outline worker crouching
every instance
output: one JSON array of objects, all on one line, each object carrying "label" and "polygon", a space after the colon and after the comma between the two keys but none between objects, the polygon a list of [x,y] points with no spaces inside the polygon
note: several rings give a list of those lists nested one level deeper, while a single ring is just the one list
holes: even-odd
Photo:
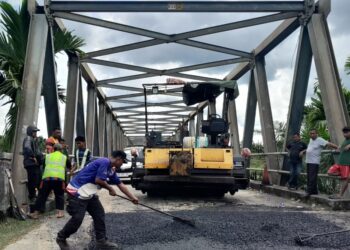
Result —
[{"label": "worker crouching", "polygon": [[62,153],[62,144],[54,144],[54,152],[46,155],[45,160],[44,167],[45,167],[40,186],[38,198],[35,204],[35,211],[29,215],[31,218],[36,219],[38,218],[39,212],[44,212],[47,199],[53,189],[55,196],[55,200],[57,212],[57,218],[61,218],[64,217],[64,198],[65,182],[66,168],[70,168],[70,162],[68,158]]},{"label": "worker crouching", "polygon": [[124,162],[126,162],[126,154],[122,151],[113,151],[111,158],[100,158],[90,163],[80,171],[78,173],[70,182],[67,187],[68,199],[67,212],[72,216],[62,230],[58,232],[56,240],[61,249],[70,249],[66,240],[79,229],[87,212],[91,215],[93,220],[96,238],[96,245],[97,249],[119,249],[117,245],[107,241],[106,235],[105,216],[104,209],[96,193],[100,187],[108,190],[110,195],[113,196],[117,196],[115,189],[110,184],[117,185],[120,190],[135,204],[138,204],[138,200],[119,179],[116,173],[116,170],[121,167]]}]

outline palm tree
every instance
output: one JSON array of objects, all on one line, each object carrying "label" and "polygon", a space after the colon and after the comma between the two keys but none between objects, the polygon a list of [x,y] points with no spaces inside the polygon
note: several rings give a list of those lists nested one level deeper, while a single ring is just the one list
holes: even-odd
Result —
[{"label": "palm tree", "polygon": [[[308,131],[313,128],[317,129],[320,136],[326,139],[330,138],[327,127],[327,122],[325,114],[324,107],[322,102],[322,98],[319,87],[318,83],[316,83],[314,89],[314,97],[311,98],[311,104],[304,106],[304,119],[303,124],[302,137],[308,140],[309,138]],[[345,98],[345,102],[347,110],[350,116],[350,90],[343,87],[342,90]]]},{"label": "palm tree", "polygon": [[[19,102],[21,98],[21,89],[28,36],[30,21],[30,17],[27,11],[27,0],[23,0],[18,12],[8,2],[0,1],[0,9],[2,12],[0,18],[0,24],[3,28],[3,32],[0,32],[0,101],[5,102],[1,105],[9,105],[9,110],[6,116],[4,136],[1,147],[2,150],[7,151],[11,150],[11,148],[14,137]],[[84,45],[84,41],[80,38],[68,31],[54,30],[54,45],[55,53],[66,51],[71,52],[83,53],[79,48]],[[58,89],[60,101],[65,101],[65,90],[59,87]]]},{"label": "palm tree", "polygon": [[349,76],[350,74],[350,57],[348,57],[345,64],[345,70]]}]

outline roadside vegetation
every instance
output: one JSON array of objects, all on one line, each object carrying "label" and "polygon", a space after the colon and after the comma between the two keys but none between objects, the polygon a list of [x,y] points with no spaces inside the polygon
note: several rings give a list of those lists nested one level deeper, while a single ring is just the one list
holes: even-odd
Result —
[{"label": "roadside vegetation", "polygon": [[[30,17],[27,11],[27,0],[23,0],[18,10],[6,1],[0,1],[0,24],[1,28],[0,37],[0,100],[3,106],[7,106],[9,109],[6,116],[5,125],[5,131],[0,131],[3,135],[0,146],[0,152],[11,152],[14,138],[17,119],[18,108],[21,100],[22,79],[24,70],[24,66],[30,21]],[[58,29],[54,29],[53,33],[54,39],[54,49],[56,54],[62,52],[83,54],[81,47],[85,44],[83,39],[74,35],[69,31],[64,32]],[[58,94],[60,102],[65,102],[65,90],[58,85]]]},{"label": "roadside vegetation", "polygon": [[40,221],[31,220],[21,221],[11,218],[7,218],[5,222],[0,222],[0,249],[4,249],[5,247],[32,230],[40,225]]}]

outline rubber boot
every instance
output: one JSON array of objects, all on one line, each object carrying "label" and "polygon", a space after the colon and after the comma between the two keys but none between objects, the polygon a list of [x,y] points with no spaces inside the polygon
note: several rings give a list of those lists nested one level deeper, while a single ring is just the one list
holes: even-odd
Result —
[{"label": "rubber boot", "polygon": [[120,247],[116,244],[106,240],[107,239],[102,239],[100,240],[96,240],[96,249],[99,250],[119,250],[122,248]]},{"label": "rubber boot", "polygon": [[62,238],[58,236],[57,235],[56,242],[59,246],[61,250],[69,250],[71,249],[68,243],[65,238]]}]

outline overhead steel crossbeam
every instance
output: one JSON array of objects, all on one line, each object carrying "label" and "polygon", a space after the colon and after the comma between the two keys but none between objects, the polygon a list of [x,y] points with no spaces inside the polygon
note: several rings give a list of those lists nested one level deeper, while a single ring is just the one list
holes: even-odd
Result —
[{"label": "overhead steel crossbeam", "polygon": [[[267,38],[258,45],[254,52],[256,56],[264,56],[267,54],[283,41],[300,26],[300,22],[299,18],[291,18],[282,22]],[[247,62],[236,65],[238,66],[232,70],[223,80],[236,80],[240,78],[252,68],[251,63]],[[185,123],[194,117],[197,113],[201,111],[207,106],[207,102],[203,102],[197,106],[197,110],[191,113]]]},{"label": "overhead steel crossbeam", "polygon": [[[101,80],[96,82],[97,87],[110,88],[137,92],[135,93],[109,97],[104,100],[133,105],[110,109],[117,111],[131,113],[127,115],[115,116],[119,119],[124,117],[133,118],[121,123],[130,123],[130,126],[138,125],[142,118],[136,118],[137,115],[145,115],[144,111],[134,110],[145,107],[143,102],[130,100],[130,98],[143,96],[143,89],[109,84],[113,83],[147,78],[164,75],[201,81],[220,81],[221,79],[182,73],[188,71],[239,63],[244,66],[243,71],[250,67],[252,58],[257,54],[256,50],[248,52],[193,40],[191,38],[272,22],[297,17],[308,12],[307,1],[214,1],[210,2],[204,1],[173,2],[161,1],[81,1],[50,1],[49,6],[50,12],[56,17],[137,35],[152,38],[148,40],[87,53],[82,60],[82,64],[89,63],[141,72],[140,74]],[[149,30],[77,14],[68,12],[271,12],[275,12],[275,14],[215,26],[176,34],[166,34]],[[92,58],[157,45],[165,43],[176,43],[188,46],[240,57],[236,58],[181,67],[172,69],[161,70],[121,63],[101,60]],[[155,106],[173,108],[184,108],[176,112],[189,112],[188,117],[192,117],[206,106],[206,102],[201,103],[196,107],[183,107],[175,105],[183,101],[174,101],[156,104]],[[180,116],[174,113],[166,118],[161,118],[165,122],[174,122]],[[270,43],[265,46],[265,50],[275,47],[277,44]],[[181,97],[180,93],[171,93],[166,94]],[[187,120],[183,120],[184,114],[180,118],[185,124]],[[170,112],[163,112],[165,116]],[[151,102],[148,106],[154,106]]]},{"label": "overhead steel crossbeam", "polygon": [[177,41],[172,39],[171,36],[163,33],[148,30],[139,28],[132,26],[121,24],[87,16],[76,14],[59,12],[55,12],[53,16],[69,20],[83,23],[97,26],[111,29],[133,34],[162,40],[168,43],[172,42],[203,49],[210,50],[222,53],[252,58],[252,54],[238,50],[233,49],[215,45],[201,42],[187,39],[179,40]]},{"label": "overhead steel crossbeam", "polygon": [[[112,108],[112,111],[117,111],[133,109],[138,108],[143,108],[144,106],[144,104],[140,104],[142,105],[137,105],[121,107],[117,108]],[[160,103],[152,106],[155,106],[171,108],[181,108],[181,106],[173,105],[163,105]],[[183,106],[183,111],[194,111],[197,109],[194,107],[189,107]]]},{"label": "overhead steel crossbeam", "polygon": [[[161,119],[172,118],[182,118],[180,119],[186,118],[189,116],[187,115],[170,114],[165,114],[163,115],[155,115],[157,116]],[[118,117],[119,119],[124,118],[129,118],[140,119],[144,119],[144,112],[143,114],[139,114],[123,115],[118,115]],[[149,115],[149,113],[148,112],[148,115],[151,116],[153,115]],[[163,117],[160,117],[158,116],[162,116]]]},{"label": "overhead steel crossbeam", "polygon": [[[142,97],[144,92],[143,88],[132,87],[128,86],[118,85],[113,85],[103,86],[106,84],[99,84],[99,87],[107,87],[115,89],[130,91],[142,93]],[[182,87],[180,88],[169,89],[166,91],[160,91],[157,93],[162,94],[166,94],[164,95],[171,93],[181,92],[182,91]],[[150,94],[152,94],[151,91]],[[148,91],[147,93],[149,93]]]},{"label": "overhead steel crossbeam", "polygon": [[[177,113],[187,111],[183,108],[179,107],[176,109],[170,109],[166,111],[153,111],[147,113],[150,115],[168,115],[172,114],[177,115]],[[123,113],[127,113],[133,115],[144,115],[145,111],[143,110],[132,110],[128,111],[122,111]],[[122,115],[118,115],[118,117],[124,116]]]},{"label": "overhead steel crossbeam", "polygon": [[[126,99],[138,97],[142,97],[145,95],[142,93],[133,93],[135,94],[130,94],[114,96],[110,96],[106,98],[106,101],[113,101],[122,99]],[[172,92],[168,91],[164,92],[163,90],[160,94],[154,94],[150,91],[148,91],[147,94],[150,95],[163,95],[177,97],[182,97],[182,94],[180,93]]]},{"label": "overhead steel crossbeam", "polygon": [[50,4],[50,9],[54,11],[75,12],[279,12],[300,11],[304,11],[304,1],[239,1],[232,2],[226,1],[182,1],[178,2],[168,1],[52,1]]},{"label": "overhead steel crossbeam", "polygon": [[[157,106],[159,104],[166,105],[166,107],[168,107],[167,105],[179,104],[183,104],[183,100],[178,100],[174,101],[157,103],[149,103],[146,105],[151,106]],[[112,102],[122,103],[131,104],[137,104],[144,105],[144,102],[142,101],[126,100],[113,100]]]},{"label": "overhead steel crossbeam", "polygon": [[[297,16],[300,13],[294,12],[289,12],[287,13],[281,13],[269,15],[264,16],[245,20],[233,22],[225,24],[204,28],[182,33],[170,35],[171,41],[172,42],[180,41],[186,39],[223,32],[238,29],[264,24],[271,22],[278,21],[286,19]],[[84,57],[87,58],[97,57],[112,54],[153,46],[162,44],[170,42],[156,38],[148,40],[129,44],[91,52],[85,54]]]},{"label": "overhead steel crossbeam", "polygon": [[[82,62],[111,67],[143,72],[145,72],[149,75],[144,75],[143,79],[144,78],[158,76],[166,75],[171,76],[185,78],[202,81],[221,81],[222,79],[213,78],[202,76],[188,74],[180,73],[179,72],[184,70],[179,69],[163,70],[154,69],[145,67],[122,63],[103,60],[97,59],[92,59],[86,58],[88,59],[82,59]],[[219,66],[250,61],[248,59],[242,58],[234,58],[236,59],[225,60],[225,64],[224,65],[221,61]],[[209,65],[215,64],[214,63],[208,63],[209,66],[202,66],[202,68],[215,67]],[[104,83],[103,86],[105,87],[109,87],[110,85]],[[191,70],[192,66],[188,66],[189,70]],[[192,67],[199,67],[197,64]],[[97,81],[98,86],[102,86],[98,83]],[[186,67],[181,67],[184,68]]]},{"label": "overhead steel crossbeam", "polygon": [[[158,76],[164,75],[184,77],[186,78],[198,80],[199,77],[203,78],[203,77],[180,73],[181,72],[195,70],[208,68],[228,65],[238,63],[244,62],[248,62],[251,60],[247,58],[232,58],[234,59],[229,59],[216,61],[212,62],[198,64],[187,66],[164,70],[159,70],[142,67],[121,63],[107,61],[96,59],[83,59],[82,61],[84,62],[106,66],[120,68],[137,71],[146,72],[146,74],[131,75],[131,76],[115,78],[98,81],[97,85],[98,84],[103,83],[103,84],[117,82],[127,81],[136,79],[140,79]],[[221,80],[220,78],[216,80]]]}]

